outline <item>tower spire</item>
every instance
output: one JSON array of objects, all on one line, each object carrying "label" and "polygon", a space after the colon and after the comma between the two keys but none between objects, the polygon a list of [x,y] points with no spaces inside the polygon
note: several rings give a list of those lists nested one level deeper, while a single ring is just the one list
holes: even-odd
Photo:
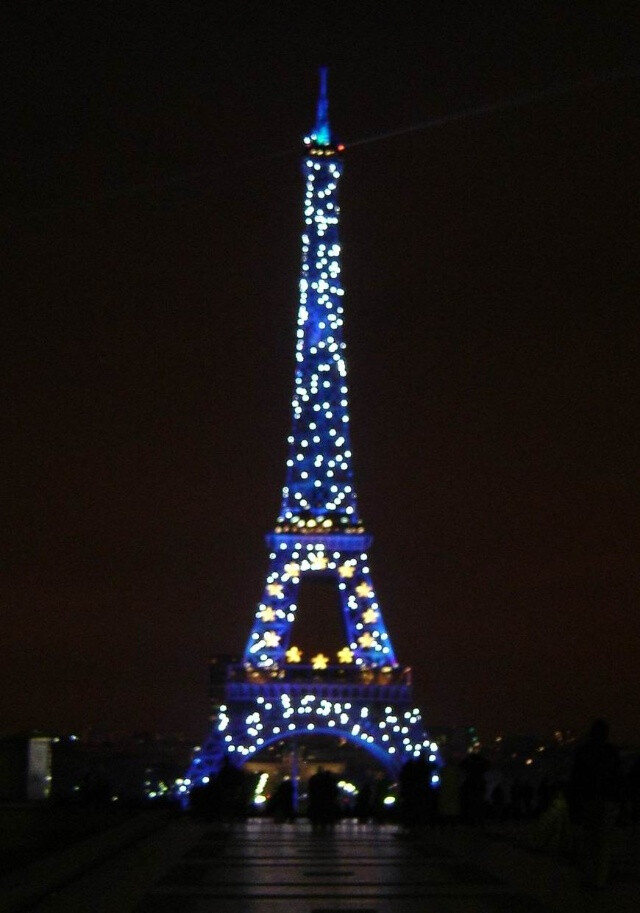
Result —
[{"label": "tower spire", "polygon": [[316,112],[316,122],[313,137],[317,144],[323,146],[331,146],[331,132],[328,113],[327,76],[328,70],[327,66],[319,68],[319,94]]},{"label": "tower spire", "polygon": [[297,329],[294,394],[292,401],[293,418],[285,483],[276,533],[363,532],[358,514],[351,459],[343,319],[343,290],[341,280],[338,186],[342,171],[341,146],[333,146],[328,119],[326,67],[320,70],[320,89],[315,132],[305,138],[306,152],[303,161],[303,173],[305,177],[304,220]]}]

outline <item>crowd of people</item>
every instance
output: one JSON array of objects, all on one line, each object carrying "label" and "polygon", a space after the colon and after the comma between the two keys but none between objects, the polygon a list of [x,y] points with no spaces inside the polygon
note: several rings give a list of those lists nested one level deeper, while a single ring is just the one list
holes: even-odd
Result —
[{"label": "crowd of people", "polygon": [[[403,834],[410,835],[423,827],[461,825],[478,828],[488,822],[531,822],[531,846],[573,858],[581,864],[584,885],[598,891],[609,881],[613,828],[619,823],[640,824],[640,757],[624,770],[618,750],[609,741],[607,723],[598,719],[574,754],[571,770],[564,779],[543,779],[535,785],[521,774],[508,781],[491,776],[490,764],[480,751],[471,752],[460,760],[430,761],[423,756],[407,761],[401,769],[397,784],[396,819]],[[340,793],[337,776],[320,765],[309,779],[303,795],[297,795],[298,784],[290,777],[283,778],[270,798],[267,811],[277,822],[292,822],[304,812],[314,831],[330,831],[344,813],[362,822],[389,819],[382,804],[391,784],[381,778],[362,781],[356,796],[347,805]],[[248,777],[226,760],[217,775],[206,784],[191,790],[191,812],[207,820],[229,821],[247,814],[252,802]]]},{"label": "crowd of people", "polygon": [[[482,825],[487,821],[497,822],[520,821],[531,822],[529,845],[576,862],[580,865],[583,886],[593,890],[602,890],[610,880],[612,843],[615,825],[628,825],[636,829],[640,823],[640,756],[624,768],[618,749],[609,740],[609,728],[605,721],[597,719],[575,752],[565,777],[555,778],[544,777],[535,785],[524,776],[516,776],[511,780],[496,781],[490,786],[488,777],[490,765],[480,752],[472,752],[459,762],[447,761],[439,770],[439,788],[433,800],[424,799],[430,781],[423,762],[412,763],[410,776],[406,765],[400,780],[403,812],[401,822],[409,830],[419,824],[439,823],[443,824],[460,823],[472,826]],[[422,775],[416,775],[421,763]]]}]

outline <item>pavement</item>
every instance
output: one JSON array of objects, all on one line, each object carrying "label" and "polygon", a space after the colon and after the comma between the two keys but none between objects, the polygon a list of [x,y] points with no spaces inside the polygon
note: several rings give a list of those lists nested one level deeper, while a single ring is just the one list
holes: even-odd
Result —
[{"label": "pavement", "polygon": [[99,839],[87,841],[72,854],[69,848],[0,880],[0,913],[205,913],[433,913],[614,913],[637,913],[640,908],[640,832],[619,827],[615,834],[613,877],[609,889],[592,894],[581,887],[579,865],[554,853],[533,848],[528,828],[522,825],[431,828],[409,835],[392,824],[376,825],[344,820],[331,831],[315,833],[305,819],[278,825],[267,819],[253,819],[227,826],[194,822],[188,817],[167,816],[145,831],[142,821]]}]

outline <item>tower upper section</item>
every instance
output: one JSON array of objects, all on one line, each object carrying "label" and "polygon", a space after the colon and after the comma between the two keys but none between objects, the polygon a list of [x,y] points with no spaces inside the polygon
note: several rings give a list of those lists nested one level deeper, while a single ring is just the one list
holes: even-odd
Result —
[{"label": "tower upper section", "polygon": [[303,172],[305,181],[304,222],[297,330],[295,382],[292,402],[293,418],[281,508],[276,531],[325,534],[333,532],[362,532],[353,480],[348,408],[347,374],[343,333],[343,290],[341,282],[338,187],[342,172],[342,146],[334,142],[329,123],[326,72],[320,71],[320,87],[315,129],[304,141]]}]

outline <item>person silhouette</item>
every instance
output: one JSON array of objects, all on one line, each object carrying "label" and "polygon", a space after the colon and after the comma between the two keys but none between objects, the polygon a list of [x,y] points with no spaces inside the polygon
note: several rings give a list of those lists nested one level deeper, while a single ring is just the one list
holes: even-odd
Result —
[{"label": "person silhouette", "polygon": [[575,810],[583,830],[582,860],[583,886],[597,890],[606,887],[610,876],[611,846],[613,829],[620,810],[622,784],[620,758],[617,748],[609,742],[609,726],[603,719],[597,719],[592,725],[587,738],[576,750],[570,780],[570,788]]},{"label": "person silhouette", "polygon": [[440,770],[440,788],[437,795],[437,809],[438,819],[441,824],[457,824],[460,819],[461,810],[460,803],[460,791],[462,780],[462,775],[458,763],[452,758],[448,758]]},{"label": "person silhouette", "polygon": [[465,778],[460,790],[462,814],[464,822],[474,826],[484,823],[485,807],[486,775],[489,765],[485,757],[478,751],[472,751],[466,755],[460,764],[460,768]]},{"label": "person silhouette", "polygon": [[402,767],[399,775],[401,824],[405,830],[411,832],[425,824],[430,820],[433,810],[433,802],[431,777],[433,765],[421,756],[407,760]]},{"label": "person silhouette", "polygon": [[627,795],[629,820],[635,829],[640,822],[640,755],[632,763],[627,775]]},{"label": "person silhouette", "polygon": [[356,798],[354,808],[354,813],[359,823],[367,823],[370,819],[372,814],[373,792],[372,785],[369,780],[365,780],[360,786]]},{"label": "person silhouette", "polygon": [[292,822],[295,820],[294,789],[294,781],[289,777],[285,777],[281,782],[278,787],[273,798],[272,809],[274,820],[278,822]]},{"label": "person silhouette", "polygon": [[322,831],[333,828],[337,817],[338,786],[334,774],[320,766],[316,772],[310,778],[308,782],[308,816],[314,831]]}]

